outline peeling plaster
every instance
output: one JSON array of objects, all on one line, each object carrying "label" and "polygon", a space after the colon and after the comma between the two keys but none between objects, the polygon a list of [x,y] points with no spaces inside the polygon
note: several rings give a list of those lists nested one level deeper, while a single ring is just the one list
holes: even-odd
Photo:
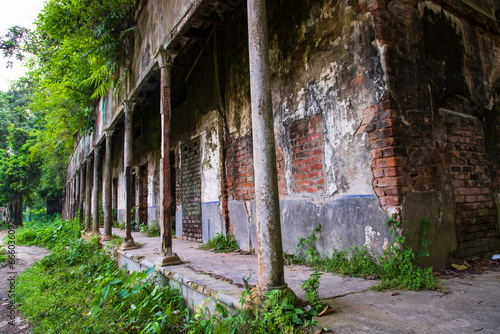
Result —
[{"label": "peeling plaster", "polygon": [[365,241],[364,245],[367,246],[370,250],[372,247],[372,243],[376,241],[376,237],[381,235],[380,232],[376,232],[373,228],[372,226],[365,226]]}]

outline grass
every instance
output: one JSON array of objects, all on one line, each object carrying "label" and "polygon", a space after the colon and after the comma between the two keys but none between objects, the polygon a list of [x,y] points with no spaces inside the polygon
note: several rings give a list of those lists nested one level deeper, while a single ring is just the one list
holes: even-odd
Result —
[{"label": "grass", "polygon": [[199,249],[208,250],[212,250],[215,252],[231,252],[239,249],[238,244],[234,237],[230,236],[231,235],[224,236],[218,233],[214,238],[208,240],[206,244],[200,246]]},{"label": "grass", "polygon": [[8,258],[5,247],[2,245],[0,245],[0,266],[5,262],[6,262]]},{"label": "grass", "polygon": [[160,227],[154,222],[152,222],[148,225],[142,225],[140,228],[141,233],[145,234],[148,237],[156,237],[160,236]]},{"label": "grass", "polygon": [[9,225],[10,226],[7,222],[3,221],[0,221],[0,230],[5,230],[9,229]]},{"label": "grass", "polygon": [[[154,267],[145,272],[128,274],[117,267],[116,263],[101,250],[97,237],[88,242],[76,237],[74,232],[75,226],[73,221],[64,222],[60,221],[28,225],[18,234],[18,243],[43,245],[45,241],[54,252],[24,271],[16,280],[16,297],[20,311],[33,325],[33,333],[232,333],[305,333],[316,323],[311,318],[316,314],[315,310],[306,311],[292,296],[278,291],[266,292],[267,299],[263,311],[253,307],[231,313],[222,304],[217,304],[215,314],[210,314],[207,309],[198,307],[194,313],[188,310],[180,293],[169,286],[161,287],[157,279],[149,275],[154,272]],[[319,283],[313,280],[308,284],[308,291],[313,294]],[[241,303],[251,294],[247,285],[247,289],[242,295]]]},{"label": "grass", "polygon": [[[334,246],[331,255],[319,254],[315,246],[321,226],[317,226],[309,237],[301,239],[295,254],[285,254],[285,263],[305,264],[317,270],[355,277],[379,278],[381,282],[372,288],[376,290],[398,289],[423,290],[441,288],[440,283],[436,281],[432,273],[432,267],[426,268],[419,267],[415,263],[423,256],[428,256],[428,252],[416,254],[410,249],[404,247],[404,237],[397,237],[380,258],[371,254],[366,246],[354,246],[342,251]],[[394,223],[393,217],[388,219],[388,225]],[[424,220],[423,224],[428,228],[429,220]],[[396,228],[401,223],[396,222]]]}]

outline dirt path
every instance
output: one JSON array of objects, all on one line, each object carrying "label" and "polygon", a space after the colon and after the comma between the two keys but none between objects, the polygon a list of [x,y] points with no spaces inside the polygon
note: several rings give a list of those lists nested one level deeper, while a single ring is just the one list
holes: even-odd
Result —
[{"label": "dirt path", "polygon": [[[6,262],[0,269],[0,334],[12,334],[31,333],[30,328],[30,324],[24,319],[20,315],[16,308],[15,314],[12,310],[9,298],[10,278],[15,278],[25,269],[29,268],[34,262],[40,259],[50,253],[45,249],[37,247],[20,246],[16,245],[14,250],[15,252],[15,262],[12,267]],[[0,244],[3,244],[3,238],[9,231],[4,230],[0,232]]]}]

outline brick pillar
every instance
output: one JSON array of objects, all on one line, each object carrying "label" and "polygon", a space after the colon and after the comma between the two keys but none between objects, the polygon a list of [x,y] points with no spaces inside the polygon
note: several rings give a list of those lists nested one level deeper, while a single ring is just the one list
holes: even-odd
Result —
[{"label": "brick pillar", "polygon": [[107,241],[113,239],[112,232],[112,218],[111,195],[112,173],[111,167],[112,163],[112,135],[115,130],[109,129],[105,130],[106,140],[106,147],[104,165],[103,188],[103,197],[104,231],[104,235],[102,238],[103,241]]},{"label": "brick pillar", "polygon": [[269,58],[268,53],[266,5],[264,0],[248,0],[249,50],[251,99],[252,109],[252,123],[254,158],[257,239],[258,269],[258,288],[263,291],[274,289],[287,289],[284,278],[283,255],[280,219],[279,200],[273,118]]},{"label": "brick pillar", "polygon": [[161,97],[160,101],[161,125],[161,149],[160,172],[160,223],[162,246],[162,255],[155,260],[155,265],[162,266],[177,264],[182,262],[177,255],[172,252],[172,237],[171,214],[171,183],[170,160],[169,156],[170,150],[171,105],[170,100],[170,90],[172,66],[175,58],[175,54],[168,53],[164,50],[160,50],[157,55],[157,58],[161,73],[161,82],[160,87]]},{"label": "brick pillar", "polygon": [[131,101],[123,101],[124,113],[124,124],[125,122],[124,131],[124,170],[126,202],[125,215],[126,231],[126,235],[122,245],[120,247],[121,250],[128,250],[137,248],[132,236],[131,225],[131,197],[133,184],[131,179],[132,147],[132,125],[133,109],[136,104]]}]

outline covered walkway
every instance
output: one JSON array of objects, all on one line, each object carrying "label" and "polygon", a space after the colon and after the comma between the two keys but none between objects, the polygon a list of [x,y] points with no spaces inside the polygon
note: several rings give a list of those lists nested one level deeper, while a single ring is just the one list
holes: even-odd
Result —
[{"label": "covered walkway", "polygon": [[[483,333],[497,333],[500,326],[500,315],[498,308],[500,273],[499,265],[479,275],[463,274],[451,275],[443,281],[444,291],[373,291],[369,288],[379,281],[325,274],[322,276],[319,291],[320,298],[337,311],[317,319],[321,326],[325,325],[334,333],[471,333],[479,331]],[[257,284],[257,256],[253,254],[239,253],[217,253],[198,249],[200,243],[173,238],[173,247],[183,262],[183,264],[160,268],[160,272],[181,290],[191,309],[199,305],[213,307],[213,298],[230,307],[237,308],[244,288],[243,278],[250,277],[249,284],[253,285]],[[133,239],[140,244],[141,248],[125,251],[118,251],[118,260],[121,266],[126,265],[128,270],[144,270],[152,266],[161,252],[161,241],[159,236],[150,238],[138,232],[133,232]],[[284,269],[286,282],[299,298],[306,298],[300,287],[313,271],[309,267],[294,265],[285,265]],[[115,229],[115,234],[125,237],[125,230]]]}]

